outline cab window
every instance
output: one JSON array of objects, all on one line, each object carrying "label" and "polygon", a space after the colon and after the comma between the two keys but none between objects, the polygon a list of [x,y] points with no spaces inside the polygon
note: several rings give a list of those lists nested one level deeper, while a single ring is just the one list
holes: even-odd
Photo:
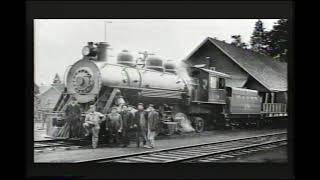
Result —
[{"label": "cab window", "polygon": [[219,78],[219,89],[224,89],[225,87],[225,79],[223,78]]},{"label": "cab window", "polygon": [[210,88],[217,88],[218,86],[217,78],[212,76],[210,78]]}]

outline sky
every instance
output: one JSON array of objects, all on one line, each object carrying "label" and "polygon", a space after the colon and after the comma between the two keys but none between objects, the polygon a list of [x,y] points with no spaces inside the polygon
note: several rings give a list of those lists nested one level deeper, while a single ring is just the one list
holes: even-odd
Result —
[{"label": "sky", "polygon": [[[34,22],[34,65],[35,71],[34,77],[35,83],[39,85],[46,84],[51,84],[57,72],[63,81],[66,68],[82,58],[81,52],[82,48],[89,42],[100,42],[107,41],[111,46],[109,52],[109,62],[115,62],[117,54],[125,49],[133,55],[135,59],[141,56],[137,52],[147,51],[167,60],[181,61],[207,37],[215,37],[220,40],[224,40],[230,44],[232,35],[240,35],[245,43],[249,44],[256,20],[258,19],[158,19],[62,19],[35,19]],[[277,19],[262,19],[266,31],[271,30]]]}]

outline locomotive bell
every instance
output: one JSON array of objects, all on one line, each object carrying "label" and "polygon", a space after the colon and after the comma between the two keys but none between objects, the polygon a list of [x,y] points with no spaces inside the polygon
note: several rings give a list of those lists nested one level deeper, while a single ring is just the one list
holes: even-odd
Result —
[{"label": "locomotive bell", "polygon": [[133,67],[134,65],[134,59],[132,55],[130,54],[128,50],[123,50],[122,52],[118,54],[117,59],[117,63],[120,64]]},{"label": "locomotive bell", "polygon": [[164,71],[163,62],[163,60],[158,57],[152,56],[150,58],[149,56],[146,60],[146,67],[147,69],[151,69],[162,72]]}]

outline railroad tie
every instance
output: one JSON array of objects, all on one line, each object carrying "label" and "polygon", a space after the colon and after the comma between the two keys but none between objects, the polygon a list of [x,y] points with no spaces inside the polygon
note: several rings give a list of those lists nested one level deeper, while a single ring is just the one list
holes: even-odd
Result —
[{"label": "railroad tie", "polygon": [[231,158],[235,156],[224,154],[226,155],[219,155],[224,157]]},{"label": "railroad tie", "polygon": [[154,161],[145,159],[143,159],[138,156],[139,157],[131,157],[124,159],[127,160],[131,161],[131,160],[139,162],[145,162],[154,163]]},{"label": "railroad tie", "polygon": [[200,160],[198,161],[203,161],[208,162],[217,161],[221,159],[215,158],[205,158],[207,159]]},{"label": "railroad tie", "polygon": [[188,154],[192,155],[207,154],[207,152],[194,151],[190,151],[187,150],[183,151],[170,152],[170,154],[179,154],[184,155]]},{"label": "railroad tie", "polygon": [[177,158],[175,156],[174,158],[171,154],[171,156],[167,155],[157,154],[152,154],[153,157],[157,157],[162,158],[166,160],[172,160]]},{"label": "railroad tie", "polygon": [[153,157],[153,155],[148,155],[150,156],[144,156],[142,157],[141,155],[141,158],[152,160],[160,162],[158,161],[165,161],[165,160],[158,157]]}]

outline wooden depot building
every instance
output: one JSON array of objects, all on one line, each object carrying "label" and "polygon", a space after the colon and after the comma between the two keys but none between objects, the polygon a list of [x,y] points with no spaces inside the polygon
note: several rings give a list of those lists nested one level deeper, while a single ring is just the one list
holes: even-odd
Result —
[{"label": "wooden depot building", "polygon": [[258,91],[263,103],[262,111],[286,111],[288,85],[287,87],[287,63],[277,61],[271,57],[253,51],[248,49],[244,49],[213,38],[207,37],[204,41],[189,54],[184,60],[184,62],[191,66],[203,64],[206,64],[210,69],[225,73],[231,76],[231,78],[226,79],[226,86],[231,87],[253,89]]}]

